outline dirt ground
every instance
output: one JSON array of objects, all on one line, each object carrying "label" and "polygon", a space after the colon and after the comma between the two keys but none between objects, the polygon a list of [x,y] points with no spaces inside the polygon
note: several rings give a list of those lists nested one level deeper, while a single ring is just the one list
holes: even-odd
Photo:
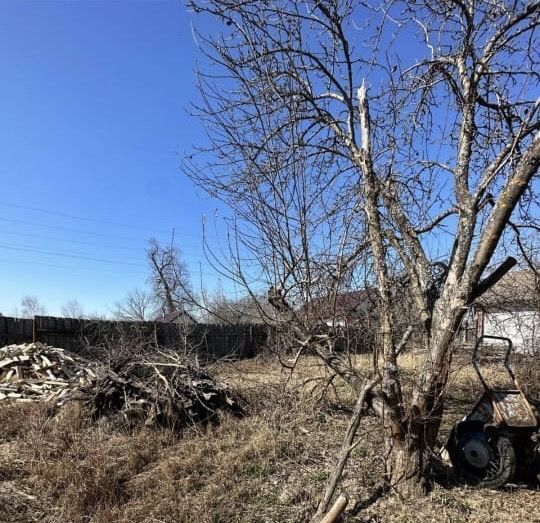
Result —
[{"label": "dirt ground", "polygon": [[[273,359],[259,358],[237,363],[220,363],[212,369],[245,397],[247,415],[241,419],[222,415],[218,423],[188,428],[181,433],[143,428],[129,431],[106,421],[92,422],[83,408],[74,403],[55,413],[46,404],[0,404],[0,522],[136,523],[307,522],[313,513],[338,450],[354,398],[340,383],[327,386],[326,371],[313,360],[304,361],[293,376]],[[342,521],[355,522],[540,522],[540,491],[536,486],[510,485],[501,491],[477,490],[452,485],[451,470],[427,497],[404,501],[390,493],[374,502],[383,470],[381,433],[376,418],[366,418],[361,425],[361,441],[354,451],[343,481],[343,486],[351,501]],[[479,384],[468,364],[458,358],[454,365],[449,392],[449,402],[441,437],[444,442],[451,425],[463,415],[479,390]],[[520,376],[531,395],[538,395],[540,377],[538,361],[532,360],[520,366]],[[413,378],[419,357],[405,354],[402,361]],[[360,356],[355,364],[366,365],[366,359]]]}]

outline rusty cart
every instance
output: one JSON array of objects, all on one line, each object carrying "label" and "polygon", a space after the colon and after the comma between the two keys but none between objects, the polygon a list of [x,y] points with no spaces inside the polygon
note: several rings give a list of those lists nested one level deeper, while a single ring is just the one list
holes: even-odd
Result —
[{"label": "rusty cart", "polygon": [[[477,341],[473,349],[472,364],[483,386],[484,390],[468,415],[452,429],[447,446],[451,462],[459,478],[466,483],[479,487],[497,488],[512,480],[517,476],[537,476],[540,470],[540,422],[538,414],[526,397],[518,382],[510,363],[513,342],[508,338],[493,336],[482,336]],[[490,385],[483,375],[478,358],[478,350],[486,343],[506,345],[502,362],[510,379],[508,387],[495,387]]]}]

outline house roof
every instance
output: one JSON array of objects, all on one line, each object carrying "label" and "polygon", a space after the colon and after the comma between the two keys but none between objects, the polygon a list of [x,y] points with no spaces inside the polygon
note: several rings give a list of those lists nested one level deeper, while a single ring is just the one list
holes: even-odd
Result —
[{"label": "house roof", "polygon": [[485,309],[512,310],[528,310],[536,308],[540,306],[540,280],[533,270],[514,270],[507,273],[492,287],[481,296],[476,302]]},{"label": "house roof", "polygon": [[316,315],[319,319],[326,320],[334,317],[337,319],[352,319],[360,315],[369,313],[374,309],[375,301],[374,291],[367,289],[339,293],[335,297],[331,296],[324,298],[317,298],[313,300],[302,309],[307,314]]},{"label": "house roof", "polygon": [[161,323],[174,323],[178,321],[178,320],[182,321],[187,320],[193,323],[198,323],[193,316],[184,310],[177,310],[166,314],[156,319],[155,321]]}]

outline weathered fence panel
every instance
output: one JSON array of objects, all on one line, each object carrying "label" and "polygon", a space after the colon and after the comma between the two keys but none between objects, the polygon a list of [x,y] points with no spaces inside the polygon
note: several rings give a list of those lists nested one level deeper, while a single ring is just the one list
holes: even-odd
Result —
[{"label": "weathered fence panel", "polygon": [[243,358],[253,356],[261,351],[268,338],[268,328],[263,325],[240,325],[226,326],[206,324],[186,325],[155,322],[122,322],[99,320],[89,320],[43,316],[37,316],[32,319],[24,319],[8,317],[0,317],[0,345],[37,341],[76,352],[93,347],[113,347],[117,345],[129,346],[129,344],[150,344],[173,349],[182,352],[194,352],[204,358],[210,359],[228,357]]},{"label": "weathered fence panel", "polygon": [[210,325],[201,324],[189,327],[185,335],[187,347],[213,358],[222,358],[228,356],[242,358],[256,355],[266,343],[268,336],[268,328],[263,325]]},{"label": "weathered fence panel", "polygon": [[0,346],[12,344],[22,343],[26,341],[31,341],[33,336],[33,327],[34,323],[32,319],[25,319],[0,316]]}]

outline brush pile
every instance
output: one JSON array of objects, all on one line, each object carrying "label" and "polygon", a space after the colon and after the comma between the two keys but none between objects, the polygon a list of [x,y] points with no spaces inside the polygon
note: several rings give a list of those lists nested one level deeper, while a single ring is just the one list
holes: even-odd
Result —
[{"label": "brush pile", "polygon": [[225,410],[237,414],[242,414],[242,408],[227,386],[216,380],[213,376],[175,354],[162,352],[152,355],[132,355],[110,365],[90,362],[64,350],[37,343],[13,345],[0,348],[0,400],[25,401],[45,400],[60,406],[69,400],[81,401],[89,407],[95,419],[104,416],[127,422],[130,426],[143,423],[150,426],[165,426],[176,429],[213,418],[217,412]]},{"label": "brush pile", "polygon": [[68,353],[62,349],[52,347],[39,343],[30,343],[18,345],[11,345],[0,348],[0,400],[32,401],[37,400],[52,401],[60,405],[71,398],[74,391],[78,387],[89,383],[96,378],[96,374],[86,361],[73,354]]},{"label": "brush pile", "polygon": [[138,358],[133,358],[112,370],[108,369],[98,374],[98,379],[93,383],[91,388],[82,389],[95,417],[120,415],[130,425],[143,423],[150,426],[157,425],[177,429],[187,425],[211,419],[220,411],[227,411],[238,415],[242,414],[242,408],[228,387],[216,380],[213,376],[173,353],[159,353],[156,358],[146,357],[142,360]]}]

